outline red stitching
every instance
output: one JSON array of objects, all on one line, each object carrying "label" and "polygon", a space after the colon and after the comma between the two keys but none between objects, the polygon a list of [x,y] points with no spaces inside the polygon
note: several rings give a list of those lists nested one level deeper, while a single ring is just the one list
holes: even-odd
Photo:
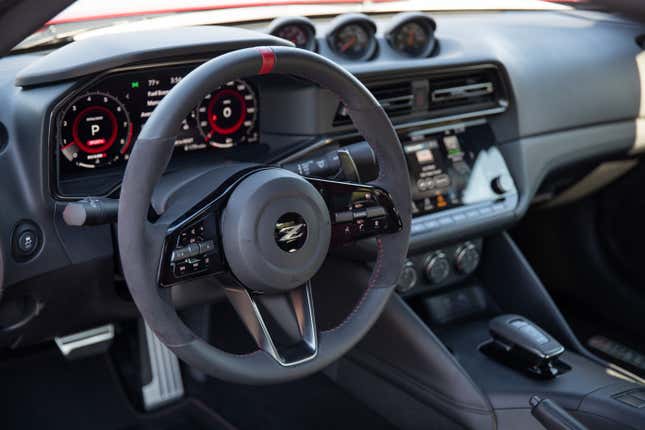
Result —
[{"label": "red stitching", "polygon": [[380,275],[382,266],[383,254],[383,247],[381,238],[377,236],[376,240],[377,244],[377,260],[375,268],[368,282],[368,286],[365,290],[361,298],[347,317],[340,323],[336,327],[323,331],[323,333],[329,333],[334,331],[340,328],[349,321],[358,310],[362,304],[366,299],[370,290],[375,286],[376,282]]}]

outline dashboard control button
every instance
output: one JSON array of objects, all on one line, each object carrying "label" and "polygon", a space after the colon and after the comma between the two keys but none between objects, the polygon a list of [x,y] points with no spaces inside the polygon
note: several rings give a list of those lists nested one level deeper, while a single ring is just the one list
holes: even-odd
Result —
[{"label": "dashboard control button", "polygon": [[441,218],[438,221],[440,225],[450,225],[454,223],[454,221],[452,217],[446,216]]},{"label": "dashboard control button", "polygon": [[435,177],[435,184],[437,188],[444,188],[449,186],[451,182],[450,177],[446,174],[442,174]]},{"label": "dashboard control button", "polygon": [[506,174],[502,174],[494,178],[491,182],[491,189],[497,194],[504,194],[512,190],[513,186],[512,180],[510,176]]},{"label": "dashboard control button", "polygon": [[457,222],[460,222],[466,219],[466,215],[462,213],[458,213],[453,215],[453,219]]},{"label": "dashboard control button", "polygon": [[421,224],[417,223],[413,223],[411,227],[411,232],[412,234],[416,234],[423,233],[425,230],[424,226]]},{"label": "dashboard control button", "polygon": [[400,293],[404,293],[410,290],[416,286],[418,278],[415,266],[411,261],[407,261],[404,266],[399,278],[396,289]]},{"label": "dashboard control button", "polygon": [[424,226],[426,230],[432,230],[437,228],[438,226],[439,228],[439,223],[435,220],[432,220],[424,222]]},{"label": "dashboard control button", "polygon": [[443,252],[439,251],[433,254],[432,254],[426,259],[425,268],[425,272],[428,279],[432,284],[438,284],[446,280],[450,273],[450,263],[446,255]]},{"label": "dashboard control button", "polygon": [[492,214],[492,208],[487,206],[486,206],[479,209],[479,214],[483,216],[490,215]]},{"label": "dashboard control button", "polygon": [[505,210],[505,205],[502,203],[495,203],[492,208],[494,212],[501,212]]},{"label": "dashboard control button", "polygon": [[14,258],[18,261],[23,261],[27,260],[35,255],[42,244],[41,233],[40,229],[33,223],[29,221],[23,221],[16,226],[12,234],[12,253]]},{"label": "dashboard control button", "polygon": [[465,275],[471,274],[476,269],[478,265],[480,260],[480,256],[479,252],[473,243],[467,242],[458,248],[455,253],[455,263],[457,270],[461,273]]},{"label": "dashboard control button", "polygon": [[38,238],[36,233],[33,230],[29,229],[22,232],[18,237],[18,249],[25,254],[30,254],[37,248],[38,244]]}]

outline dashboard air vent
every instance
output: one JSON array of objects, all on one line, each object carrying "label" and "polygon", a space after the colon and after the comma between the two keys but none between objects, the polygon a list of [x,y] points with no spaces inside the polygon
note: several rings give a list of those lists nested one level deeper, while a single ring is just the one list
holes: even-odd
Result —
[{"label": "dashboard air vent", "polygon": [[429,109],[433,116],[446,116],[503,107],[505,103],[502,98],[500,79],[495,69],[491,67],[478,70],[453,72],[448,75],[438,75],[429,79]]},{"label": "dashboard air vent", "polygon": [[[410,114],[413,109],[414,100],[413,85],[413,81],[401,81],[392,83],[374,84],[368,85],[368,88],[379,102],[389,116],[393,117]],[[334,126],[349,124],[351,121],[343,104],[341,103],[338,108],[333,123]]]}]

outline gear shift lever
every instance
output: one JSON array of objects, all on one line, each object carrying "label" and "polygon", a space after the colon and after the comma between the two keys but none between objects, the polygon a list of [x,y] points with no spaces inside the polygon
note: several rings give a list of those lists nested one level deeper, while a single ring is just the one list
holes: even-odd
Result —
[{"label": "gear shift lever", "polygon": [[564,352],[564,347],[556,340],[538,326],[529,320],[518,315],[507,314],[496,317],[489,322],[489,330],[493,340],[482,347],[482,352],[514,368],[526,371],[535,376],[546,378],[551,378],[571,369],[557,358]]}]

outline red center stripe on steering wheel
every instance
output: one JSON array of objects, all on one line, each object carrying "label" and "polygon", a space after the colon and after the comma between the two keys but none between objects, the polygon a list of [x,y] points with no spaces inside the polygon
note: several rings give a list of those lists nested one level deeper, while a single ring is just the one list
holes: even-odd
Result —
[{"label": "red center stripe on steering wheel", "polygon": [[270,73],[273,69],[276,61],[275,54],[270,47],[259,47],[258,49],[261,55],[262,59],[262,64],[258,73],[260,75],[266,74]]}]

